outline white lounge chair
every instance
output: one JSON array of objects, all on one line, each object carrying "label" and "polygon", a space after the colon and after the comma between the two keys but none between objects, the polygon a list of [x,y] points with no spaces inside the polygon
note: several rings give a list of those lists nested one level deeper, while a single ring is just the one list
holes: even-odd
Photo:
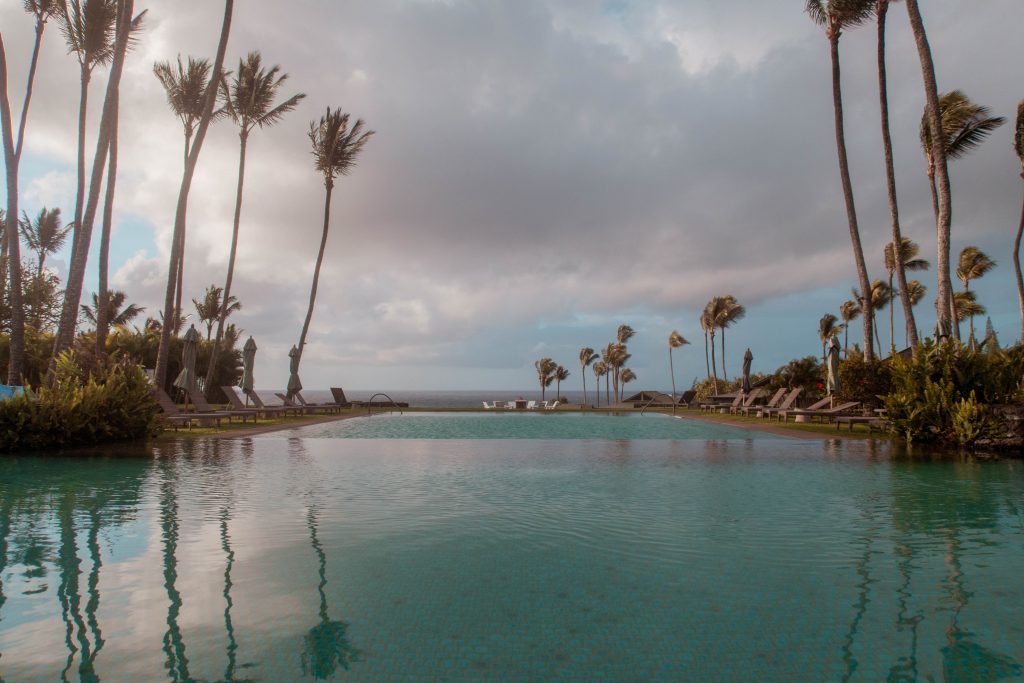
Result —
[{"label": "white lounge chair", "polygon": [[483,407],[486,410],[490,410],[494,408],[494,405],[488,404],[488,402],[486,401],[482,401]]},{"label": "white lounge chair", "polygon": [[560,401],[556,400],[557,401],[554,401],[548,405],[546,407],[547,410],[553,410],[557,408],[560,404]]},{"label": "white lounge chair", "polygon": [[537,407],[537,402],[533,400],[531,400],[527,402],[526,409],[531,410],[536,409]]}]

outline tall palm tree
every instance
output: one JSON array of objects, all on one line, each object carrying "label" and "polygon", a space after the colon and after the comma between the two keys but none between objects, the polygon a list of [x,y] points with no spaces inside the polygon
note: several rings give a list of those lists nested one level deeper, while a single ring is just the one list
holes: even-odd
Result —
[{"label": "tall palm tree", "polygon": [[[189,57],[184,65],[179,54],[176,67],[169,62],[158,62],[154,64],[154,74],[165,90],[168,104],[172,111],[182,123],[184,135],[184,169],[188,167],[192,139],[196,129],[202,119],[206,102],[207,86],[211,79],[211,66],[208,60]],[[175,267],[176,288],[173,313],[180,318],[181,312],[184,260],[184,246],[186,227],[183,227],[177,243],[181,255]],[[222,108],[211,113],[211,121],[215,121],[225,114]]]},{"label": "tall palm tree", "polygon": [[20,243],[18,225],[18,165],[15,156],[15,147],[8,89],[8,73],[5,48],[2,35],[0,33],[0,132],[4,154],[6,173],[7,206],[5,218],[5,240],[7,247],[7,262],[12,266],[6,269],[9,273],[9,296],[11,308],[11,330],[9,340],[9,358],[7,376],[7,383],[13,385],[21,384],[24,359],[24,333],[25,313],[20,263]]},{"label": "tall palm tree", "polygon": [[[996,262],[975,246],[967,246],[960,252],[956,276],[963,284],[966,292],[970,291],[969,287],[971,280],[977,279],[983,276],[996,266]],[[973,322],[974,314],[968,315],[970,333],[969,338],[974,340],[974,329]],[[958,322],[964,318],[958,316]]]},{"label": "tall palm tree", "polygon": [[613,374],[612,380],[613,390],[613,395],[616,399],[616,401],[620,401],[622,396],[621,391],[621,370],[632,356],[628,352],[627,344],[621,343],[612,344],[612,350],[609,361]]},{"label": "tall palm tree", "polygon": [[599,358],[593,348],[585,347],[580,350],[579,358],[581,366],[581,376],[583,385],[584,405],[588,404],[586,389],[586,368]]},{"label": "tall palm tree", "polygon": [[[942,134],[939,143],[943,148],[947,161],[957,160],[976,148],[997,128],[1005,122],[1005,118],[991,116],[989,108],[972,102],[962,91],[956,90],[942,95],[939,100],[939,114]],[[933,207],[937,221],[939,213],[939,200],[936,182],[936,166],[933,149],[939,145],[933,145],[927,108],[922,117],[920,129],[920,138],[927,165],[927,172],[933,200]],[[959,326],[954,324],[953,328],[955,339],[960,339]],[[952,300],[940,301],[940,305],[951,305],[956,303]],[[951,312],[951,319],[959,320],[954,308]],[[943,274],[940,267],[939,277],[948,277],[948,273]]]},{"label": "tall palm tree", "polygon": [[37,271],[38,276],[42,275],[45,259],[48,254],[54,254],[62,248],[72,227],[70,224],[65,226],[61,226],[61,212],[59,208],[49,209],[43,207],[33,222],[24,211],[21,223],[21,231],[28,247],[36,252],[38,264]]},{"label": "tall palm tree", "polygon": [[559,364],[555,370],[553,375],[556,382],[556,400],[561,400],[560,387],[560,382],[566,380],[570,375],[570,371]]},{"label": "tall palm tree", "polygon": [[219,320],[225,319],[243,307],[235,296],[224,297],[222,288],[211,284],[206,290],[202,300],[192,299],[198,318],[207,328],[207,342],[211,339],[213,325]]},{"label": "tall palm tree", "polygon": [[674,330],[670,333],[668,340],[668,344],[670,363],[670,372],[672,383],[672,393],[675,404],[676,392],[676,386],[674,374],[673,355],[673,350],[682,346],[690,344],[678,331]]},{"label": "tall palm tree", "polygon": [[936,184],[937,284],[937,327],[942,330],[953,326],[953,313],[951,309],[952,285],[950,277],[950,233],[952,212],[951,197],[946,148],[940,139],[940,133],[943,129],[936,76],[931,50],[917,0],[906,0],[906,6],[920,61],[925,95],[927,128],[932,131],[931,156]]},{"label": "tall palm tree", "polygon": [[[926,271],[930,266],[928,261],[917,257],[919,246],[911,238],[902,237],[897,251],[895,242],[888,243],[884,249],[884,263],[889,279],[888,283],[890,291],[894,293],[894,275],[902,274],[902,280],[900,286],[900,296],[904,306],[907,338],[916,343],[916,325],[913,320],[912,305],[909,298],[906,294],[906,271]],[[891,353],[895,354],[894,331],[894,307],[890,305],[890,331]],[[911,313],[906,317],[908,309]]]},{"label": "tall palm tree", "polygon": [[717,321],[722,305],[721,297],[714,296],[706,305],[701,317],[702,326],[706,326],[706,334],[708,335],[711,354],[711,377],[713,381],[714,390],[716,394],[718,393],[717,376],[717,368],[715,352],[715,337],[717,326]]},{"label": "tall palm tree", "polygon": [[722,330],[721,341],[721,346],[722,354],[721,361],[723,373],[723,379],[727,381],[727,373],[725,363],[725,332],[726,328],[745,317],[746,309],[736,299],[733,295],[727,295],[723,297],[715,297],[713,301],[717,300],[717,304],[714,308],[715,315],[713,316],[714,325]]},{"label": "tall palm tree", "polygon": [[610,379],[613,372],[616,352],[614,342],[609,342],[601,353],[601,360],[604,370],[605,383],[606,405],[610,405]]},{"label": "tall palm tree", "polygon": [[851,240],[861,293],[860,300],[864,313],[865,360],[873,360],[872,346],[873,316],[870,307],[870,283],[860,237],[852,185],[847,157],[843,115],[839,50],[839,40],[843,30],[857,26],[867,20],[874,10],[874,0],[806,0],[806,10],[814,22],[824,28],[829,42],[832,70],[832,83],[836,141],[840,174]]},{"label": "tall palm tree", "polygon": [[[617,333],[616,337],[618,344],[624,347],[622,353],[624,353],[629,340],[635,335],[635,330],[630,326],[622,323],[617,329]],[[613,367],[614,374],[612,380],[615,391],[617,397],[619,394],[618,390],[619,384],[619,375],[621,371],[621,364]],[[623,359],[622,363],[626,362]]]},{"label": "tall palm tree", "polygon": [[[112,327],[119,327],[128,325],[146,309],[135,304],[126,304],[127,296],[123,291],[113,290],[109,294],[106,304],[108,309],[106,317]],[[92,296],[92,306],[86,305],[81,305],[81,313],[84,319],[96,326],[99,319],[98,311],[101,304],[98,296],[95,292]]]},{"label": "tall palm tree", "polygon": [[[175,307],[176,286],[179,281],[177,270],[184,251],[184,238],[188,201],[193,176],[208,128],[213,116],[232,18],[234,0],[225,0],[225,7],[218,47],[204,96],[205,100],[201,115],[196,125],[195,136],[190,146],[177,201],[169,262],[167,286],[165,290],[164,314],[171,312],[170,320],[180,319],[180,306]],[[163,387],[166,383],[172,325],[164,324],[161,328],[161,339],[156,359],[155,380],[157,386]]]},{"label": "tall palm tree", "polygon": [[[129,44],[132,34],[140,29],[145,12],[133,18],[134,0],[117,0],[115,16],[115,39],[112,48],[111,70],[108,76],[99,129],[99,134],[83,213],[76,213],[69,267],[62,310],[51,359],[51,369],[55,367],[56,357],[71,346],[75,336],[86,266],[105,168],[115,124],[120,81]],[[77,31],[67,31],[66,36],[77,36],[85,41],[90,38],[88,31],[89,23],[87,19]],[[88,15],[88,9],[83,9],[83,16]],[[85,8],[90,0],[83,0]],[[76,16],[73,12],[68,17]],[[101,45],[96,50],[103,50]]]},{"label": "tall palm tree", "polygon": [[[226,279],[223,290],[225,300],[230,299],[240,223],[247,143],[250,133],[256,128],[270,127],[282,119],[284,115],[295,108],[306,95],[299,93],[276,105],[278,90],[288,78],[288,74],[279,74],[280,67],[275,65],[268,70],[263,67],[260,52],[251,52],[244,60],[240,60],[238,70],[229,86],[226,79],[221,81],[222,94],[225,112],[239,128],[240,149],[239,166],[232,236]],[[217,320],[217,329],[204,386],[214,390],[214,374],[224,327],[224,318]]]},{"label": "tall palm tree", "polygon": [[542,401],[546,400],[546,388],[553,382],[555,373],[558,366],[551,358],[546,357],[535,361],[535,367],[542,394]]},{"label": "tall palm tree", "polygon": [[599,409],[600,406],[600,377],[607,375],[607,365],[602,361],[593,362],[592,369],[595,376],[596,390],[596,404]]},{"label": "tall palm tree", "polygon": [[621,370],[620,380],[622,387],[622,392],[624,395],[625,384],[634,380],[637,379],[637,376],[633,370],[629,368],[625,368]]},{"label": "tall palm tree", "polygon": [[910,280],[907,285],[907,290],[912,306],[916,306],[919,302],[923,300],[927,292],[927,287],[917,280]]},{"label": "tall palm tree", "polygon": [[[954,294],[957,314],[960,322],[964,321],[977,315],[986,315],[987,309],[977,301],[977,295],[975,291],[966,290]],[[973,332],[970,338],[973,341]]]},{"label": "tall palm tree", "polygon": [[[875,10],[877,29],[877,56],[881,126],[888,197],[892,230],[892,244],[903,244],[904,239],[901,233],[898,202],[895,179],[894,162],[889,117],[886,59],[886,21],[890,0],[876,0]],[[898,283],[910,347],[915,354],[919,343],[917,329],[912,307],[906,294],[907,284],[905,264],[901,259],[895,259],[890,274],[890,290],[894,273]],[[892,338],[892,308],[890,308],[890,335]]]},{"label": "tall palm tree", "polygon": [[713,326],[708,313],[708,309],[706,306],[699,316],[699,321],[705,340],[706,374],[707,379],[711,379],[712,375],[712,371],[710,363],[709,350],[709,332]]},{"label": "tall palm tree", "polygon": [[[1021,268],[1020,257],[1021,243],[1024,236],[1024,206],[1022,212],[1014,244],[1013,258],[1017,283],[1018,295],[1021,319],[1021,341],[1024,342],[1024,275]],[[1020,161],[1021,169],[1020,177],[1024,180],[1024,101],[1021,101],[1018,106],[1015,124],[1014,149]]]},{"label": "tall palm tree", "polygon": [[831,313],[826,313],[819,321],[819,338],[822,343],[823,367],[827,362],[827,347],[831,339],[844,329],[844,325],[838,324],[838,317]]},{"label": "tall palm tree", "polygon": [[844,343],[844,357],[848,357],[848,336],[849,324],[861,315],[861,309],[856,300],[856,294],[853,300],[846,300],[840,307],[840,316],[843,321]]},{"label": "tall palm tree", "polygon": [[323,259],[329,227],[331,197],[336,177],[340,175],[348,175],[355,166],[359,154],[375,131],[364,130],[366,124],[359,118],[350,126],[350,115],[338,109],[333,111],[328,107],[325,115],[317,122],[311,122],[309,136],[312,145],[316,168],[323,175],[326,192],[325,198],[323,230],[315,268],[308,309],[298,344],[299,362],[303,351],[314,308],[320,271]]},{"label": "tall palm tree", "polygon": [[[872,280],[871,295],[871,301],[872,315],[877,315],[878,312],[884,310],[891,302],[894,296],[892,291],[886,282],[880,279]],[[873,325],[875,341],[878,351],[878,355],[882,356],[882,349],[876,320]]]}]

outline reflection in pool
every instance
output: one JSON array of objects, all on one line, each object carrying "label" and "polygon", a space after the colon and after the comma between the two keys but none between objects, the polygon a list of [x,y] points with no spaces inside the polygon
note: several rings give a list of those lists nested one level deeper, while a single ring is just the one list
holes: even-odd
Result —
[{"label": "reflection in pool", "polygon": [[130,457],[10,458],[0,461],[0,681],[35,681],[552,680],[734,680],[975,681],[1024,680],[1024,585],[1024,468],[1021,463],[897,458],[869,443],[730,440],[624,441],[266,438],[231,441],[181,442]]}]

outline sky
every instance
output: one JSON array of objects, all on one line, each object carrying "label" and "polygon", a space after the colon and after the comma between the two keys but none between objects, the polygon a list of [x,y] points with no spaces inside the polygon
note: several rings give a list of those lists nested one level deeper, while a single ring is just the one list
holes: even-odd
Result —
[{"label": "sky", "polygon": [[[287,382],[288,350],[299,338],[322,229],[324,185],[313,165],[307,131],[328,107],[343,109],[375,131],[353,172],[335,186],[325,263],[301,374],[306,387],[367,389],[533,389],[535,360],[550,356],[573,372],[563,388],[580,388],[579,349],[602,348],[625,323],[638,332],[630,343],[636,388],[670,388],[666,339],[675,328],[693,343],[675,352],[676,380],[682,388],[706,373],[699,313],[711,295],[734,294],[748,313],[726,333],[726,372],[736,373],[749,346],[755,372],[770,372],[793,358],[821,353],[817,320],[849,298],[856,278],[836,159],[828,43],[797,0],[373,0],[237,1],[225,68],[255,49],[289,76],[280,95],[307,94],[297,109],[272,128],[254,131],[249,142],[237,267],[232,290],[244,307],[230,319],[257,342],[256,386],[279,389]],[[941,91],[957,89],[1009,119],[978,151],[952,164],[954,255],[972,243],[999,262],[995,271],[973,284],[1003,343],[1018,341],[1020,323],[1011,255],[1024,187],[1012,145],[1012,119],[1023,93],[1024,45],[1017,34],[1024,12],[1019,0],[972,3],[932,0],[922,3]],[[153,62],[189,55],[213,58],[224,6],[211,0],[136,1],[136,10],[148,9],[144,32],[126,64],[121,93],[120,166],[111,253],[112,284],[154,317],[163,306],[170,238],[181,175],[183,134],[152,71]],[[21,206],[32,215],[45,205],[73,214],[79,77],[56,24],[45,31],[21,172]],[[881,252],[891,237],[880,137],[874,27],[852,29],[841,40],[846,133],[862,238],[871,278],[885,278]],[[897,180],[904,234],[920,243],[923,257],[935,260],[934,222],[917,130],[924,102],[919,62],[902,3],[890,9],[888,68]],[[226,276],[238,163],[239,135],[230,120],[211,125],[190,196],[185,274],[186,302]],[[0,27],[7,50],[13,108],[19,112],[34,26],[19,0],[0,0]],[[99,69],[93,80],[87,157],[91,160],[106,73]],[[920,275],[930,294],[916,309],[921,330],[934,327],[935,270]],[[94,247],[83,302],[97,286]],[[47,261],[64,278],[67,252]],[[896,307],[897,344],[903,338],[901,308]],[[888,312],[879,331],[888,347]]]}]

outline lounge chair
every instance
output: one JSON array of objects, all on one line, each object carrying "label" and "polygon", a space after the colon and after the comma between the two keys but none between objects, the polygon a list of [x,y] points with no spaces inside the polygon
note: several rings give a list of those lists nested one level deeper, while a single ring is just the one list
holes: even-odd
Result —
[{"label": "lounge chair", "polygon": [[739,406],[744,398],[743,392],[739,392],[731,403],[727,402],[704,403],[699,405],[702,411],[714,411],[720,409],[730,409]]},{"label": "lounge chair", "polygon": [[216,414],[201,415],[193,413],[183,413],[166,392],[153,386],[153,393],[163,414],[163,418],[171,424],[177,432],[178,426],[186,426],[191,430],[193,424],[203,425],[220,425],[221,416]]},{"label": "lounge chair", "polygon": [[264,409],[266,408],[278,410],[285,414],[289,412],[296,415],[305,413],[306,411],[303,407],[299,406],[283,404],[279,406],[276,405],[272,406],[266,406],[256,391],[251,391],[246,393],[255,406],[260,409]]},{"label": "lounge chair", "polygon": [[751,411],[761,411],[765,409],[770,409],[776,407],[788,391],[786,388],[781,388],[776,392],[766,404],[762,406],[752,405],[745,405],[741,407],[739,411],[745,416],[749,416]]},{"label": "lounge chair", "polygon": [[196,414],[217,414],[223,417],[227,417],[230,423],[236,417],[240,418],[244,422],[251,418],[255,423],[257,419],[256,412],[246,411],[222,410],[217,410],[208,404],[202,391],[197,389],[189,391],[189,395],[196,409]]},{"label": "lounge chair", "polygon": [[798,386],[790,392],[780,403],[776,408],[766,408],[761,411],[761,417],[768,419],[777,416],[781,413],[792,409],[798,397],[802,394],[803,388]]},{"label": "lounge chair", "polygon": [[863,424],[867,425],[869,433],[873,433],[874,429],[885,430],[885,420],[877,416],[855,415],[849,415],[847,416],[837,416],[834,420],[837,432],[843,424],[848,425],[848,430],[852,432],[855,424]]},{"label": "lounge chair", "polygon": [[327,411],[318,406],[309,405],[305,405],[291,399],[286,394],[279,392],[275,392],[275,395],[282,401],[283,405],[300,411],[304,414],[313,414],[318,413],[322,414]]},{"label": "lounge chair", "polygon": [[494,409],[494,405],[490,404],[486,401],[482,401],[483,407],[486,410],[490,410]]},{"label": "lounge chair", "polygon": [[547,410],[554,410],[560,405],[560,401],[556,400],[557,401],[554,401],[548,405],[546,407]]},{"label": "lounge chair", "polygon": [[750,408],[757,399],[759,398],[763,391],[761,388],[754,388],[740,405],[730,407],[730,414],[738,414],[742,408]]},{"label": "lounge chair", "polygon": [[829,409],[808,409],[800,410],[800,409],[788,411],[785,418],[787,422],[790,415],[794,415],[794,419],[798,416],[803,416],[812,420],[816,417],[829,421],[833,418],[838,416],[861,404],[857,401],[849,401]]},{"label": "lounge chair", "polygon": [[338,387],[331,387],[330,390],[335,404],[336,404],[344,408],[349,408],[353,406],[355,402],[349,401],[346,396],[342,388]]},{"label": "lounge chair", "polygon": [[221,386],[221,389],[229,400],[232,410],[238,412],[247,411],[263,415],[266,419],[273,415],[279,415],[283,413],[287,413],[290,409],[283,406],[279,407],[275,406],[270,407],[253,405],[249,406],[244,403],[243,398],[239,393],[239,389],[234,386]]},{"label": "lounge chair", "polygon": [[526,409],[531,410],[536,409],[537,407],[537,402],[534,400],[532,400],[527,402]]},{"label": "lounge chair", "polygon": [[340,413],[342,406],[339,404],[334,402],[314,403],[306,401],[300,390],[294,393],[298,403],[298,404],[308,408],[319,408],[323,409],[327,412],[335,412]]}]

